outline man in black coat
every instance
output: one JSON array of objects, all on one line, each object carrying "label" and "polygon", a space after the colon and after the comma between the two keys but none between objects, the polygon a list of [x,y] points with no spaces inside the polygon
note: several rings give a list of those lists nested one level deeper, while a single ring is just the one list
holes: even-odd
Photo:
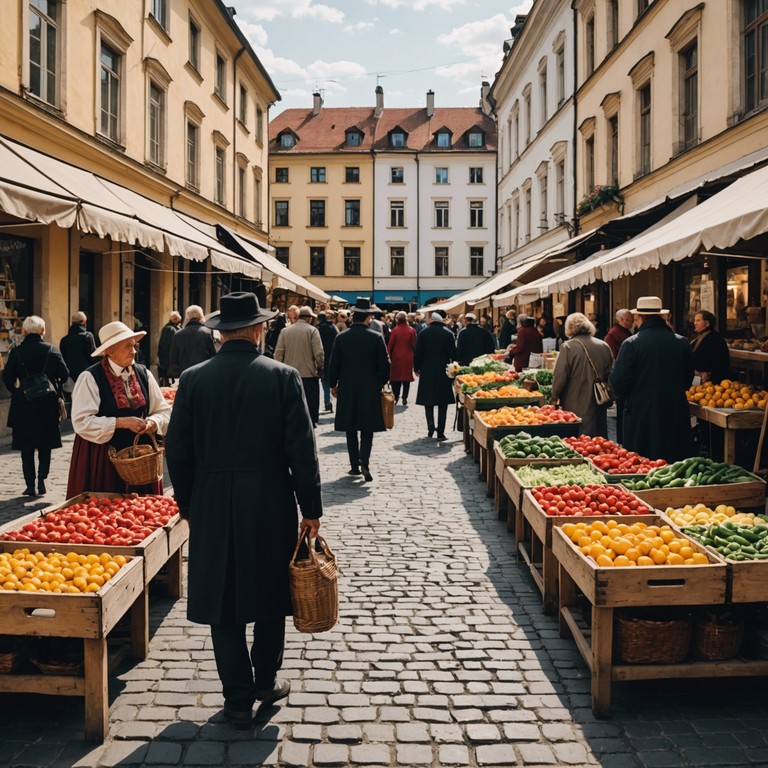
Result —
[{"label": "man in black coat", "polygon": [[[254,293],[232,293],[221,298],[221,310],[207,319],[206,326],[219,329],[224,342],[219,355],[182,373],[166,440],[168,468],[181,516],[190,521],[187,616],[191,621],[210,625],[213,648],[225,699],[224,714],[236,728],[251,727],[253,702],[271,703],[289,694],[289,683],[275,680],[282,662],[286,614],[291,613],[288,568],[298,536],[297,502],[302,514],[301,525],[316,535],[322,510],[319,469],[313,428],[297,370],[259,354],[262,323],[274,315],[261,309]],[[253,644],[249,652],[246,641],[246,624],[254,622]]]},{"label": "man in black coat", "polygon": [[490,333],[477,324],[476,316],[472,313],[465,314],[466,326],[458,335],[457,352],[456,359],[462,366],[466,366],[475,358],[485,354],[492,354],[495,350],[494,340]]},{"label": "man in black coat", "polygon": [[512,336],[516,334],[516,314],[514,310],[511,309],[506,312],[505,319],[499,334],[499,349],[506,349],[511,343]]},{"label": "man in black coat", "polygon": [[85,314],[79,310],[73,314],[68,332],[61,340],[59,346],[61,354],[69,371],[69,377],[75,382],[81,372],[93,364],[91,354],[96,348],[95,340],[93,334],[86,329],[87,318]]},{"label": "man in black coat", "polygon": [[[418,334],[414,356],[414,370],[419,377],[419,384],[416,403],[425,407],[429,438],[433,437],[437,428],[437,440],[446,440],[445,431],[448,405],[454,402],[454,394],[451,380],[446,373],[446,366],[455,359],[456,349],[453,334],[444,324],[442,315],[436,312],[431,314],[431,322],[423,332]],[[435,424],[434,409],[437,405],[437,427]]]},{"label": "man in black coat", "polygon": [[689,408],[685,393],[691,382],[694,372],[693,358],[689,342],[672,331],[667,325],[663,316],[665,312],[658,297],[641,297],[632,311],[639,330],[623,342],[609,381],[617,401],[623,401],[623,447],[652,459],[662,459],[672,462],[691,457],[693,450]]},{"label": "man in black coat", "polygon": [[347,448],[351,467],[349,475],[362,475],[366,481],[371,482],[370,459],[374,432],[385,432],[381,401],[381,388],[390,378],[390,361],[382,334],[368,328],[372,315],[370,298],[358,297],[355,305],[352,309],[352,324],[349,329],[339,334],[334,343],[328,373],[328,381],[332,393],[337,399],[335,429],[346,433]]},{"label": "man in black coat", "polygon": [[205,316],[201,306],[191,305],[185,310],[186,323],[185,327],[173,336],[170,351],[170,359],[168,369],[168,378],[177,378],[188,368],[212,358],[216,353],[211,330],[203,325]]},{"label": "man in black coat", "polygon": [[325,312],[319,312],[318,319],[317,329],[320,334],[324,352],[324,362],[323,373],[321,381],[324,395],[324,406],[326,412],[333,412],[333,408],[327,374],[332,351],[335,340],[339,333],[338,329],[335,324],[329,321]]},{"label": "man in black coat", "polygon": [[158,377],[160,386],[169,386],[173,380],[168,374],[168,370],[170,365],[170,355],[173,339],[178,331],[181,320],[181,315],[175,310],[170,313],[168,323],[162,328],[159,339],[157,352],[158,364]]}]

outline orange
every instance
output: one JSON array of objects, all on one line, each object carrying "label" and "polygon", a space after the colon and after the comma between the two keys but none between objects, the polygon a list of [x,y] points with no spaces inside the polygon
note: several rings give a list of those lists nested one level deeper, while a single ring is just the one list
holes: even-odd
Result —
[{"label": "orange", "polygon": [[601,554],[596,558],[597,565],[600,567],[613,567],[614,563],[612,559],[606,554]]},{"label": "orange", "polygon": [[637,563],[638,558],[640,557],[640,551],[636,548],[632,547],[627,549],[624,555],[632,562]]},{"label": "orange", "polygon": [[684,558],[679,554],[675,554],[673,553],[668,556],[667,561],[669,565],[680,565],[684,564]]},{"label": "orange", "polygon": [[623,555],[619,555],[613,560],[613,565],[617,567],[626,567],[631,565],[631,561],[627,557]]},{"label": "orange", "polygon": [[680,556],[685,559],[692,558],[694,551],[692,547],[688,546],[681,546],[679,552]]},{"label": "orange", "polygon": [[655,565],[654,561],[650,557],[643,555],[638,558],[637,563],[638,566],[651,566]]},{"label": "orange", "polygon": [[708,564],[709,560],[705,554],[698,552],[694,552],[691,558],[694,564]]}]

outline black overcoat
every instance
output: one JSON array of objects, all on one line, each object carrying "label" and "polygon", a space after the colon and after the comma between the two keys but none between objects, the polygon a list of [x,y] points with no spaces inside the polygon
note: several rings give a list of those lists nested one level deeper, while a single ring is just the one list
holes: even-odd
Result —
[{"label": "black overcoat", "polygon": [[247,340],[226,341],[217,356],[182,373],[166,440],[166,455],[174,494],[182,512],[190,521],[187,617],[194,622],[210,624],[220,623],[226,586],[227,558],[234,561],[234,622],[244,624],[265,617],[276,617],[290,613],[288,567],[298,535],[297,501],[305,518],[319,518],[322,514],[319,470],[313,429],[297,370],[264,356]]},{"label": "black overcoat", "polygon": [[723,336],[715,331],[711,331],[702,338],[694,350],[696,339],[691,340],[691,345],[693,353],[694,367],[696,371],[710,373],[709,379],[717,385],[725,378],[730,378],[730,358],[728,346]]},{"label": "black overcoat", "polygon": [[69,371],[69,376],[75,381],[82,372],[92,365],[94,361],[90,354],[97,348],[93,334],[80,324],[72,324],[69,329],[68,334],[60,340],[60,351]]},{"label": "black overcoat", "polygon": [[390,363],[383,336],[362,323],[353,323],[349,329],[339,334],[335,340],[327,373],[327,382],[331,388],[337,387],[337,404],[334,424],[337,431],[354,431],[377,432],[385,431],[380,394],[382,386],[390,379]]},{"label": "black overcoat", "polygon": [[171,349],[174,337],[179,331],[178,325],[168,321],[163,327],[161,331],[157,350],[158,370],[161,375],[165,375],[169,369]]},{"label": "black overcoat", "polygon": [[422,332],[417,337],[414,359],[414,369],[419,375],[419,383],[416,401],[418,405],[431,406],[452,404],[455,399],[452,383],[446,372],[446,366],[456,358],[456,347],[452,332],[442,322],[433,322]]},{"label": "black overcoat", "polygon": [[178,378],[182,372],[190,367],[213,357],[216,351],[211,330],[203,325],[201,321],[193,318],[189,320],[184,328],[175,333],[171,340],[170,356],[167,375],[172,378]]},{"label": "black overcoat", "polygon": [[327,373],[334,343],[339,331],[335,325],[326,320],[318,323],[317,328],[320,335],[324,353],[324,363],[323,378],[327,380]]},{"label": "black overcoat", "polygon": [[2,372],[2,381],[11,393],[11,401],[7,424],[12,430],[12,449],[24,451],[35,449],[52,449],[61,447],[58,400],[55,396],[34,402],[28,402],[21,388],[16,386],[16,382],[26,376],[44,372],[55,386],[59,386],[69,378],[69,371],[60,352],[55,346],[43,341],[39,334],[27,334],[19,346],[11,349],[6,365]]},{"label": "black overcoat", "polygon": [[693,358],[689,342],[669,329],[662,317],[646,316],[638,332],[623,342],[610,379],[613,392],[618,401],[623,401],[623,446],[651,459],[662,458],[671,462],[691,457],[693,450],[689,408],[685,393],[693,377]]},{"label": "black overcoat", "polygon": [[467,365],[475,358],[487,354],[492,354],[495,350],[495,344],[492,335],[479,325],[475,323],[469,323],[458,335],[456,360],[463,366]]}]

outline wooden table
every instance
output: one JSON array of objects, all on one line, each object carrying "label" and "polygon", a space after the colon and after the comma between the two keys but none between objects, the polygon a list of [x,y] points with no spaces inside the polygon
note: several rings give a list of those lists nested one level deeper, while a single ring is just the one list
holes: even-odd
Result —
[{"label": "wooden table", "polygon": [[696,403],[689,403],[690,413],[701,421],[709,423],[724,430],[724,462],[735,465],[736,455],[736,446],[737,430],[760,430],[763,422],[763,411],[758,409],[732,409],[703,407]]},{"label": "wooden table", "polygon": [[768,371],[768,353],[757,351],[750,351],[734,349],[729,349],[730,368],[735,369],[742,369],[748,371],[754,383],[765,384]]}]

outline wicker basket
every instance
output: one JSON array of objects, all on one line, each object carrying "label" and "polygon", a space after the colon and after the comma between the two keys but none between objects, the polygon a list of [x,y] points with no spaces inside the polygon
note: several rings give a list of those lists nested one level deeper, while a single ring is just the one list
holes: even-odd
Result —
[{"label": "wicker basket", "polygon": [[[338,571],[335,555],[321,536],[316,537],[323,551],[316,553],[314,544],[309,535],[310,529],[306,527],[301,530],[289,568],[289,578],[295,628],[302,632],[315,633],[331,630],[338,620]],[[304,541],[309,555],[306,559],[298,559],[299,549]]]},{"label": "wicker basket", "polygon": [[141,436],[137,434],[132,445],[119,451],[110,446],[109,451],[109,458],[121,479],[129,485],[138,486],[153,483],[163,478],[163,463],[164,449],[159,447],[153,433],[147,433],[151,439],[152,445],[138,443]]},{"label": "wicker basket", "polygon": [[30,647],[28,660],[44,674],[70,676],[83,676],[84,670],[84,660],[83,641],[75,638],[43,637],[37,638],[37,642]]},{"label": "wicker basket", "polygon": [[689,617],[669,620],[658,620],[639,618],[617,614],[615,622],[615,652],[618,659],[626,663],[647,663],[662,664],[679,662],[686,658],[690,649],[693,619]]},{"label": "wicker basket", "polygon": [[730,622],[719,624],[715,621],[698,618],[694,626],[693,638],[693,655],[701,659],[711,661],[722,661],[736,656],[740,650],[744,635],[745,626],[743,621]]},{"label": "wicker basket", "polygon": [[27,657],[26,651],[27,642],[26,638],[15,636],[10,636],[6,637],[0,637],[0,674],[8,674],[13,672],[21,666],[26,661]]}]

